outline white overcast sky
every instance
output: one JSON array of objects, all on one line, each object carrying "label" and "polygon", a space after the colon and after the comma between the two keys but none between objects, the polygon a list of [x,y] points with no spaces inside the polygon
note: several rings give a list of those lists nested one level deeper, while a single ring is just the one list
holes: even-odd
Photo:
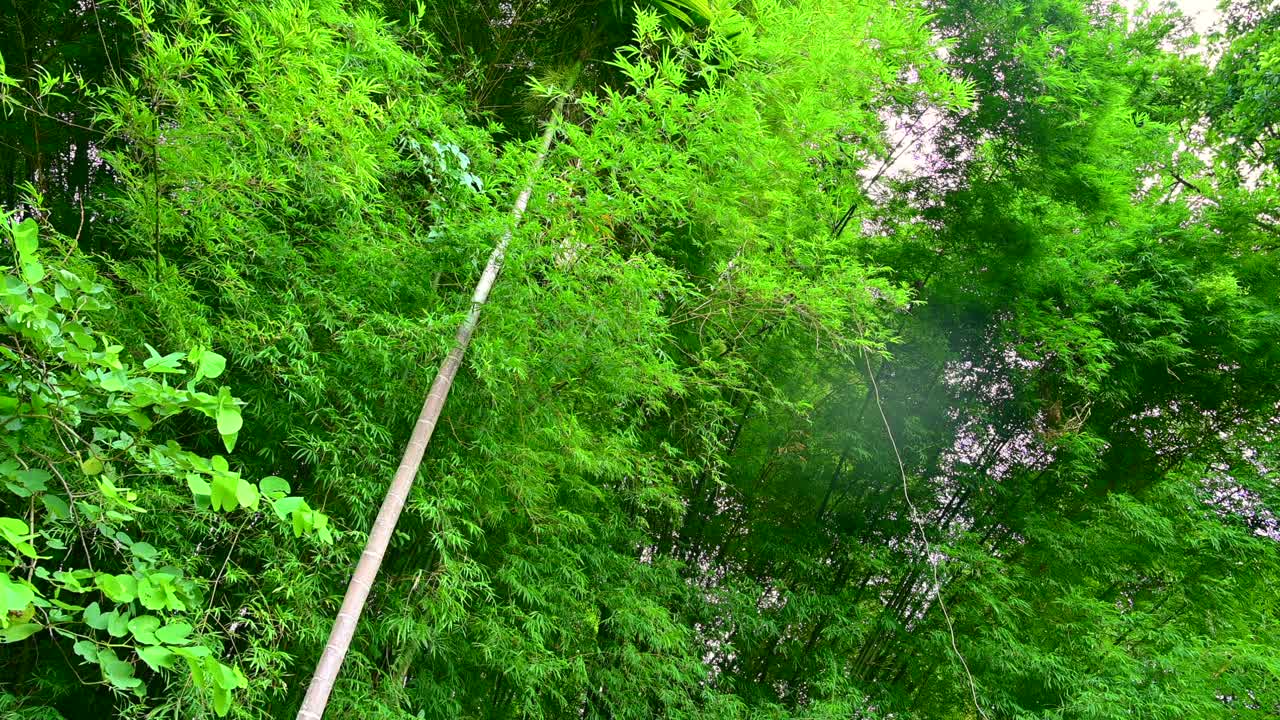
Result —
[{"label": "white overcast sky", "polygon": [[[1217,0],[1176,0],[1176,4],[1188,17],[1192,18],[1198,32],[1203,33],[1207,30],[1219,16]],[[1130,0],[1129,6],[1134,7],[1138,3]],[[1156,5],[1155,1],[1149,4]]]}]

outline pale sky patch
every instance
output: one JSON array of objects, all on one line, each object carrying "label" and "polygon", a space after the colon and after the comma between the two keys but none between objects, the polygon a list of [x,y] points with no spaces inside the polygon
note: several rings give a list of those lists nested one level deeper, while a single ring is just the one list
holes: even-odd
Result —
[{"label": "pale sky patch", "polygon": [[[1203,36],[1209,31],[1221,15],[1218,5],[1218,0],[1175,0],[1174,4],[1191,20],[1197,33]],[[1124,4],[1131,12],[1143,4],[1142,0],[1124,0]],[[1149,0],[1145,4],[1151,7],[1158,6],[1158,2]]]},{"label": "pale sky patch", "polygon": [[1192,19],[1198,33],[1202,35],[1208,31],[1221,15],[1216,0],[1179,0],[1177,4],[1186,16]]}]

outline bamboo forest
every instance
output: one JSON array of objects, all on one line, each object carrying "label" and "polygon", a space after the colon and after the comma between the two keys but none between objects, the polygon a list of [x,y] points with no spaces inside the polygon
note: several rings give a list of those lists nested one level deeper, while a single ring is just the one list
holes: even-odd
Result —
[{"label": "bamboo forest", "polygon": [[1280,1],[1251,0],[0,0],[0,718],[19,720],[279,718],[305,720],[1195,720],[1280,718]]}]

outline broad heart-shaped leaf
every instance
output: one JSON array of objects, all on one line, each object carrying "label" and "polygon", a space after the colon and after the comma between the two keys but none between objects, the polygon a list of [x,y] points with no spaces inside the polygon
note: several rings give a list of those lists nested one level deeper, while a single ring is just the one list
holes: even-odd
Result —
[{"label": "broad heart-shaped leaf", "polygon": [[135,542],[130,548],[133,554],[137,557],[143,560],[152,560],[157,556],[158,552],[155,547],[148,543],[144,542]]},{"label": "broad heart-shaped leaf", "polygon": [[200,369],[207,378],[218,378],[223,372],[226,365],[226,359],[218,353],[211,351],[206,351],[201,360],[200,365]]},{"label": "broad heart-shaped leaf", "polygon": [[26,218],[13,229],[15,247],[20,257],[25,259],[35,252],[38,246],[38,226],[34,218]]},{"label": "broad heart-shaped leaf", "polygon": [[39,262],[35,260],[30,260],[21,263],[21,274],[24,281],[30,284],[34,285],[40,282],[45,276],[45,270],[43,265]]},{"label": "broad heart-shaped leaf", "polygon": [[165,609],[167,602],[166,594],[163,589],[146,577],[141,577],[138,582],[138,599],[146,609],[153,610],[161,610]]},{"label": "broad heart-shaped leaf", "polygon": [[168,573],[158,572],[140,578],[138,582],[138,597],[145,608],[152,610],[161,610],[166,609],[179,612],[183,612],[187,609],[185,604],[174,591],[174,587],[172,583],[174,576]]},{"label": "broad heart-shaped leaf", "polygon": [[259,488],[263,496],[274,499],[288,495],[291,489],[289,483],[280,477],[274,476],[266,476],[259,483]]},{"label": "broad heart-shaped leaf", "polygon": [[32,492],[18,484],[10,482],[11,483],[5,483],[5,486],[9,491],[22,498],[26,498],[31,496]]},{"label": "broad heart-shaped leaf", "polygon": [[6,613],[24,610],[35,600],[35,592],[26,584],[14,581],[5,573],[0,575],[0,613]]},{"label": "broad heart-shaped leaf", "polygon": [[259,493],[257,487],[251,483],[242,479],[237,479],[236,496],[241,506],[252,510],[257,510],[259,502]]},{"label": "broad heart-shaped leaf", "polygon": [[99,371],[99,384],[101,388],[109,392],[119,392],[125,390],[128,386],[129,378],[123,369],[114,369],[110,371]]},{"label": "broad heart-shaped leaf", "polygon": [[243,422],[239,408],[228,387],[221,386],[217,397],[216,420],[218,431],[222,436],[229,452],[234,448],[236,434],[241,429]]},{"label": "broad heart-shaped leaf", "polygon": [[192,630],[192,626],[186,622],[169,623],[155,631],[155,636],[160,642],[172,645],[177,645],[185,643]]},{"label": "broad heart-shaped leaf", "polygon": [[160,356],[158,352],[153,347],[148,344],[144,344],[151,356],[143,361],[143,365],[146,370],[157,373],[180,374],[183,372],[179,367],[179,363],[186,357],[185,353],[179,352],[171,353],[165,356]]},{"label": "broad heart-shaped leaf", "polygon": [[47,490],[47,481],[51,479],[52,475],[47,471],[40,469],[28,469],[16,473],[16,477],[29,492],[43,492]]},{"label": "broad heart-shaped leaf", "polygon": [[96,643],[86,640],[79,640],[72,646],[75,653],[90,662],[98,662],[98,651]]},{"label": "broad heart-shaped leaf", "polygon": [[233,510],[238,506],[237,490],[241,479],[231,474],[219,472],[214,474],[210,487],[210,497],[212,506],[216,510]]},{"label": "broad heart-shaped leaf", "polygon": [[0,518],[0,534],[5,540],[22,554],[33,559],[38,557],[34,547],[27,542],[31,537],[27,523],[16,518],[6,518]]},{"label": "broad heart-shaped leaf", "polygon": [[123,611],[114,611],[104,615],[108,620],[107,631],[112,637],[119,638],[125,637],[128,633],[128,625],[129,615],[127,610]]},{"label": "broad heart-shaped leaf", "polygon": [[306,505],[304,498],[294,496],[282,498],[273,502],[272,506],[279,518],[283,521],[287,521],[292,513]]},{"label": "broad heart-shaped leaf", "polygon": [[25,624],[12,625],[0,631],[0,642],[7,643],[12,643],[21,641],[41,630],[43,626],[35,623],[23,623]]},{"label": "broad heart-shaped leaf", "polygon": [[69,572],[65,571],[54,571],[53,576],[54,580],[63,587],[71,592],[80,593],[87,592],[88,588],[80,581],[92,579],[97,574],[87,569],[81,569]]},{"label": "broad heart-shaped leaf", "polygon": [[219,717],[224,717],[228,712],[231,706],[231,692],[216,684],[211,687],[214,710]]},{"label": "broad heart-shaped leaf", "polygon": [[191,674],[192,683],[199,688],[207,688],[209,680],[206,663],[217,662],[211,657],[212,652],[204,646],[195,645],[193,646],[180,646],[169,648],[174,654],[185,659]]},{"label": "broad heart-shaped leaf", "polygon": [[101,664],[104,676],[112,685],[124,689],[131,689],[140,685],[142,681],[134,676],[134,669],[132,664],[115,658],[104,659]]},{"label": "broad heart-shaped leaf", "polygon": [[60,520],[65,520],[71,517],[69,504],[60,496],[48,494],[41,495],[42,502],[51,515]]},{"label": "broad heart-shaped leaf", "polygon": [[322,542],[326,544],[333,544],[333,535],[328,526],[329,518],[322,513],[312,511],[311,513],[314,530]]},{"label": "broad heart-shaped leaf", "polygon": [[161,621],[157,617],[150,615],[145,615],[130,620],[128,624],[128,628],[136,640],[144,644],[153,645],[159,644],[160,641],[155,637],[155,631],[161,627]]},{"label": "broad heart-shaped leaf", "polygon": [[247,680],[241,672],[237,668],[230,666],[224,664],[211,657],[212,665],[212,672],[210,673],[214,680],[214,684],[229,690],[245,687],[247,686]]},{"label": "broad heart-shaped leaf", "polygon": [[0,534],[7,538],[20,539],[27,537],[29,534],[29,528],[26,522],[17,518],[4,517],[0,517]]},{"label": "broad heart-shaped leaf", "polygon": [[132,575],[111,575],[103,573],[97,576],[95,580],[96,584],[108,598],[117,603],[130,603],[137,597],[138,583]]},{"label": "broad heart-shaped leaf", "polygon": [[190,472],[186,477],[187,483],[194,496],[209,496],[211,492],[211,488],[208,482],[198,475]]},{"label": "broad heart-shaped leaf", "polygon": [[301,508],[292,514],[292,522],[295,537],[301,537],[313,528],[312,517],[312,511],[308,508]]},{"label": "broad heart-shaped leaf", "polygon": [[3,279],[3,290],[0,291],[8,295],[23,295],[27,292],[28,288],[26,284],[21,282],[18,278],[11,275],[5,275]]},{"label": "broad heart-shaped leaf", "polygon": [[218,378],[226,368],[226,358],[217,353],[201,347],[196,347],[189,352],[187,356],[188,362],[196,367],[196,381],[205,378]]},{"label": "broad heart-shaped leaf", "polygon": [[145,647],[138,647],[136,650],[139,657],[153,670],[172,667],[174,661],[177,656],[169,649],[161,646],[149,646]]},{"label": "broad heart-shaped leaf", "polygon": [[95,601],[85,608],[83,617],[86,624],[90,627],[99,630],[105,630],[109,621],[107,617],[102,613],[98,602]]}]

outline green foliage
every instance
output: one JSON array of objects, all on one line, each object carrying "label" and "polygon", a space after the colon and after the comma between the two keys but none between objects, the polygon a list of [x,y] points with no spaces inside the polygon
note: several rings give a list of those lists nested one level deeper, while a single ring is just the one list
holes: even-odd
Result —
[{"label": "green foliage", "polygon": [[[94,330],[90,319],[107,311],[106,288],[91,277],[42,261],[37,221],[5,218],[4,227],[15,256],[13,265],[6,266],[0,307],[5,317],[0,406],[6,432],[0,468],[6,479],[5,511],[18,517],[0,517],[0,531],[9,545],[0,608],[0,635],[5,643],[19,643],[40,632],[43,642],[64,645],[101,674],[101,684],[145,698],[148,687],[136,673],[139,660],[166,682],[182,667],[196,689],[210,692],[215,714],[226,715],[234,692],[248,683],[241,670],[218,660],[216,633],[191,633],[210,624],[212,610],[204,605],[207,579],[192,576],[182,543],[155,545],[164,532],[144,516],[161,508],[168,513],[185,512],[186,533],[198,533],[210,523],[201,508],[227,511],[258,508],[260,493],[268,497],[283,521],[292,516],[294,529],[314,530],[322,540],[332,541],[324,517],[313,512],[277,478],[264,479],[262,488],[240,477],[222,456],[203,457],[163,438],[166,421],[186,412],[207,415],[230,450],[242,423],[239,403],[223,385],[215,396],[196,388],[222,375],[226,358],[206,348],[161,356],[153,347],[140,367],[129,360],[124,348]],[[192,492],[181,502],[183,479]],[[125,484],[148,487],[140,493]]]},{"label": "green foliage", "polygon": [[102,71],[79,15],[62,39],[34,18],[59,12],[54,2],[16,16],[30,46],[54,48],[44,65],[4,37],[4,138],[31,158],[10,179],[0,391],[3,456],[0,712],[19,717],[291,717],[412,423],[525,179],[548,100],[563,102],[563,118],[453,390],[332,697],[331,718],[964,718],[1068,720],[1273,717],[1280,706],[1280,584],[1276,412],[1280,406],[1272,3],[1234,3],[1200,54],[1183,18],[1166,8],[1137,15],[1081,0],[891,2],[884,1],[350,3],[339,0],[158,1],[95,7],[115,74]]}]

